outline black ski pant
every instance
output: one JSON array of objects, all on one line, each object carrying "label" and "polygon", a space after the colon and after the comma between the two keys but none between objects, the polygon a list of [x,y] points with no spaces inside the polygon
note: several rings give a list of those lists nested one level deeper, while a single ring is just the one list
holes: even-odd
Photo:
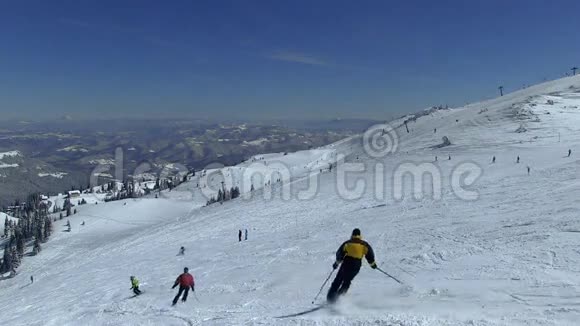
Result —
[{"label": "black ski pant", "polygon": [[328,292],[327,297],[328,302],[335,302],[339,296],[345,294],[348,290],[350,286],[352,281],[358,273],[360,271],[361,265],[360,261],[345,260],[342,264]]},{"label": "black ski pant", "polygon": [[188,293],[190,289],[190,287],[186,286],[180,286],[178,294],[175,297],[173,301],[174,306],[178,301],[182,294],[183,292],[183,296],[182,301],[184,301],[184,303],[187,299]]},{"label": "black ski pant", "polygon": [[138,287],[134,287],[133,290],[134,294],[136,295],[140,295],[142,293],[139,289]]}]

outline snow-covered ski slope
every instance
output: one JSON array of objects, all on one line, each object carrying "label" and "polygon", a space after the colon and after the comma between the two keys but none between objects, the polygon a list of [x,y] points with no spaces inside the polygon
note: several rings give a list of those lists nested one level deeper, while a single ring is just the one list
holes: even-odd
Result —
[{"label": "snow-covered ski slope", "polygon": [[[292,174],[290,200],[280,198],[281,188],[277,184],[255,191],[256,196],[201,208],[196,179],[160,196],[81,206],[78,214],[70,218],[73,232],[63,232],[65,220],[55,223],[55,233],[38,256],[26,258],[16,277],[0,281],[0,325],[431,325],[577,325],[580,316],[580,77],[571,77],[531,87],[503,97],[457,109],[437,111],[408,123],[408,134],[401,119],[392,123],[398,134],[398,150],[384,157],[367,156],[360,136],[309,153],[265,155],[268,165],[285,158],[291,171],[310,166],[317,168],[309,179]],[[406,284],[402,286],[364,264],[351,289],[334,310],[322,309],[306,315],[283,319],[274,318],[313,308],[311,301],[331,270],[334,252],[356,226],[362,229],[363,237],[373,245],[379,265]],[[406,181],[393,180],[404,163],[436,167],[441,186],[440,197],[417,196]],[[347,199],[341,189],[344,180],[336,170],[319,172],[340,154],[347,156],[339,168],[363,163],[367,171],[346,173],[347,185],[353,189],[356,181],[368,183],[362,195]],[[186,265],[196,277],[196,296],[171,308],[173,282]],[[467,195],[454,187],[454,172],[479,168],[482,175],[476,180],[463,180]],[[129,275],[135,275],[142,283],[143,296],[131,298]],[[249,241],[238,242],[237,231],[248,228]],[[447,136],[453,145],[442,148],[431,148]],[[395,199],[398,186],[402,186],[404,197]],[[186,247],[185,256],[177,256],[180,246]],[[383,195],[373,188],[382,182]],[[35,275],[35,284],[29,284],[29,275]],[[328,149],[332,154],[317,155]],[[263,199],[267,193],[279,194]]]}]

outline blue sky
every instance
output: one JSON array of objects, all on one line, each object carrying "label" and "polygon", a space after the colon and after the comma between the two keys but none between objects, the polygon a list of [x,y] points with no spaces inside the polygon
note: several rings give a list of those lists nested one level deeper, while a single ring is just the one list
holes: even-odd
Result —
[{"label": "blue sky", "polygon": [[580,1],[300,1],[87,1],[22,1],[0,2],[0,118],[57,118],[67,113],[76,118],[172,118],[176,117],[269,119],[385,118],[437,104],[458,105],[494,96],[500,83],[508,91],[549,78],[561,77],[571,67],[580,65]]}]

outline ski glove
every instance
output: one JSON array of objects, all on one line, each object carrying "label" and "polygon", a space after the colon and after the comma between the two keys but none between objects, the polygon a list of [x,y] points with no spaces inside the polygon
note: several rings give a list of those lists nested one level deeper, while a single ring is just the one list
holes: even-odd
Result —
[{"label": "ski glove", "polygon": [[338,262],[335,262],[332,266],[334,270],[338,268],[339,264]]},{"label": "ski glove", "polygon": [[377,269],[378,267],[376,263],[377,262],[374,262],[369,266],[373,269]]}]

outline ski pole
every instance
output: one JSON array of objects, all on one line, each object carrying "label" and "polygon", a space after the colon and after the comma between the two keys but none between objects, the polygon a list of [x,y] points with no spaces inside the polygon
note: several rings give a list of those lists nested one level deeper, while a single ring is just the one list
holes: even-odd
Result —
[{"label": "ski pole", "polygon": [[396,278],[386,272],[381,269],[382,268],[377,267],[377,270],[384,274],[390,278],[394,280],[400,284],[404,284]]},{"label": "ski pole", "polygon": [[317,299],[322,292],[326,284],[327,284],[331,277],[334,272],[334,269],[333,269],[324,282],[321,287],[318,293],[312,302],[313,305]]}]

